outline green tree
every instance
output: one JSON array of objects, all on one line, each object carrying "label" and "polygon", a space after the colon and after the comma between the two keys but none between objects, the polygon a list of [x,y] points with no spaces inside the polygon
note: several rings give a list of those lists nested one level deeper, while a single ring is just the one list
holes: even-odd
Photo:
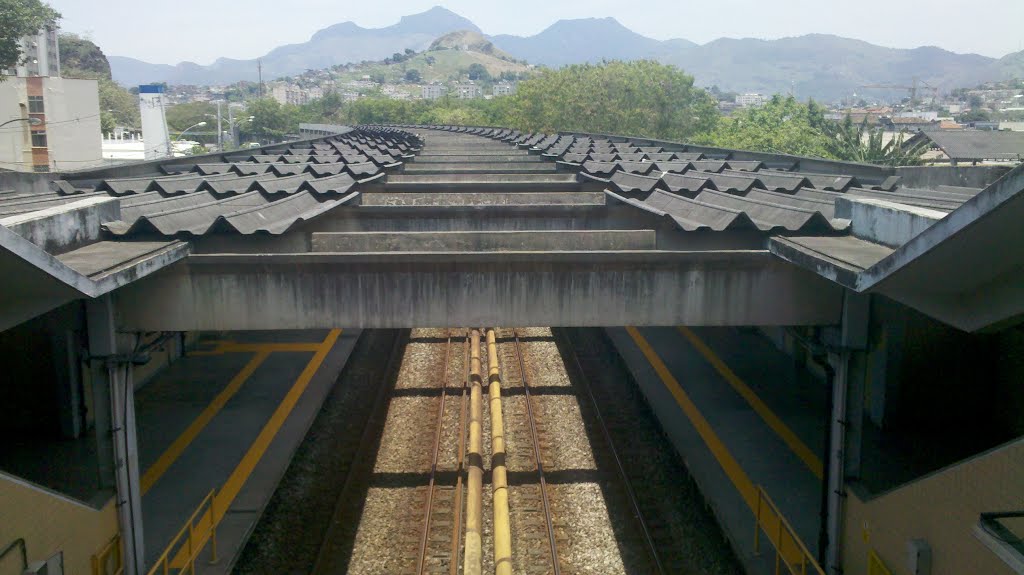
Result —
[{"label": "green tree", "polygon": [[960,114],[957,119],[959,123],[968,123],[982,121],[988,121],[992,118],[989,113],[983,110],[977,109],[972,109]]},{"label": "green tree", "polygon": [[248,132],[264,142],[281,140],[287,134],[297,131],[298,127],[297,107],[283,105],[271,98],[255,99],[248,103],[247,111],[253,118],[248,127]]},{"label": "green tree", "polygon": [[405,72],[404,78],[407,82],[418,83],[422,81],[422,77],[420,71],[416,69],[410,69]]},{"label": "green tree", "polygon": [[479,63],[472,63],[467,69],[468,79],[476,81],[485,81],[490,80],[490,75],[485,66]]},{"label": "green tree", "polygon": [[[23,36],[37,33],[45,27],[54,25],[62,16],[46,3],[39,0],[0,0],[0,69],[6,70],[24,62],[25,57],[20,46],[20,41]],[[4,76],[0,76],[0,81],[4,80]]]},{"label": "green tree", "polygon": [[[176,132],[184,130],[193,125],[204,121],[213,126],[214,132],[216,129],[216,105],[210,102],[191,102],[169,106],[166,110],[166,120],[168,127],[172,132]],[[224,117],[226,120],[226,111]]]},{"label": "green tree", "polygon": [[713,131],[701,140],[710,145],[727,148],[829,158],[833,156],[832,139],[826,132],[826,121],[823,109],[813,101],[803,104],[793,98],[776,95],[762,107],[749,108],[739,111],[732,118],[724,118]]},{"label": "green tree", "polygon": [[518,85],[516,95],[510,98],[509,124],[520,129],[534,131],[573,130],[683,140],[711,131],[717,123],[719,114],[715,102],[707,92],[694,86],[692,77],[676,67],[646,60],[628,62],[614,61],[593,65],[588,64],[568,66],[557,70],[545,70]]},{"label": "green tree", "polygon": [[140,111],[137,96],[134,96],[128,91],[108,78],[100,78],[98,82],[98,86],[101,116],[101,124],[103,132],[109,132],[119,125],[133,130],[141,127]]}]

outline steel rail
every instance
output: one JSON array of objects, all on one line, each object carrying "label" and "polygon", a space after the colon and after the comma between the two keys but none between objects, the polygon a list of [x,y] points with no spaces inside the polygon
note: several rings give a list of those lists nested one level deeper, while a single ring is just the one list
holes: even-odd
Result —
[{"label": "steel rail", "polygon": [[652,536],[640,508],[635,491],[612,439],[611,434],[601,413],[598,403],[571,339],[563,331],[562,338],[575,364],[579,382],[589,397],[594,410],[595,418],[604,437],[615,463],[624,486],[635,518],[643,534],[649,553],[658,573],[664,575],[665,571]]},{"label": "steel rail", "polygon": [[513,329],[514,348],[523,385],[526,408],[530,428],[534,455],[538,472],[542,503],[548,533],[553,572],[554,575],[560,575],[560,565],[557,550],[557,542],[553,522],[547,485],[541,455],[535,416],[532,407],[532,398],[519,338],[517,331]]},{"label": "steel rail", "polygon": [[467,428],[468,424],[467,417],[470,369],[469,332],[467,329],[464,341],[464,372],[462,392],[460,403],[459,432],[459,440],[456,469],[456,478],[454,499],[451,560],[449,571],[450,575],[458,575],[461,556],[461,548],[463,487],[465,471],[464,465],[466,449]]},{"label": "steel rail", "polygon": [[447,391],[452,339],[451,333],[448,329],[446,333],[445,361],[441,383],[441,390],[432,456],[424,515],[423,525],[416,571],[418,575],[423,575],[425,567],[436,479],[436,474],[442,436]]}]

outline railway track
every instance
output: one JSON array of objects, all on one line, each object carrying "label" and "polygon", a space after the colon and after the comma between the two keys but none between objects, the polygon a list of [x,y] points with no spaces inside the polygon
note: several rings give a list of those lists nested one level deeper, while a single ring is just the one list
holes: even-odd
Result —
[{"label": "railway track", "polygon": [[515,434],[527,438],[528,449],[511,450],[506,463],[511,472],[520,472],[522,477],[515,489],[516,500],[512,511],[514,519],[513,529],[517,542],[512,560],[522,573],[561,575],[562,569],[557,548],[565,541],[556,532],[552,499],[544,469],[543,454],[549,443],[549,438],[543,423],[539,422],[531,392],[530,377],[527,369],[519,334],[516,329],[498,329],[499,353],[503,389],[508,393],[521,392],[523,409],[509,412],[506,422],[506,433],[511,437]]},{"label": "railway track", "polygon": [[[480,348],[474,348],[470,330],[413,330],[387,358],[391,381],[378,388],[354,459],[320,549],[313,573],[470,575],[495,572],[555,575],[585,573],[675,573],[691,564],[677,556],[678,535],[641,460],[650,454],[635,451],[630,440],[635,412],[610,409],[617,389],[607,373],[606,349],[572,331],[503,329],[486,338],[486,330],[477,333]],[[497,495],[507,495],[508,517],[500,519]],[[501,531],[507,523],[508,558],[500,554]],[[480,409],[489,390],[489,410]],[[494,427],[484,424],[488,414]],[[494,341],[491,349],[481,342]]]}]

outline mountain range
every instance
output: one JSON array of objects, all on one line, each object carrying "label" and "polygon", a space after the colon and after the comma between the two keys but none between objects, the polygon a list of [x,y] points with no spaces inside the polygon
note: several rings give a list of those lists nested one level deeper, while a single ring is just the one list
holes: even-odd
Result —
[{"label": "mountain range", "polygon": [[[561,20],[536,35],[527,37],[504,35],[488,37],[497,48],[529,63],[555,67],[604,60],[649,58],[678,66],[694,76],[699,86],[717,86],[724,91],[774,93],[791,91],[799,96],[830,100],[857,93],[876,94],[864,85],[909,85],[915,82],[945,90],[1024,75],[1024,51],[996,59],[974,54],[960,54],[934,47],[895,49],[831,35],[815,34],[772,40],[722,38],[700,45],[684,39],[656,40],[635,33],[612,18]],[[428,48],[435,39],[451,32],[465,30],[481,32],[473,22],[444,8],[438,6],[422,13],[403,17],[396,25],[368,30],[350,22],[336,24],[316,32],[308,42],[277,47],[261,58],[264,81],[343,63],[379,60],[409,48],[418,51]],[[125,86],[159,81],[175,84],[215,85],[257,79],[257,61],[220,58],[208,67],[186,61],[175,66],[148,63],[121,56],[109,56],[114,79]],[[900,93],[896,88],[889,88],[890,95]]]}]

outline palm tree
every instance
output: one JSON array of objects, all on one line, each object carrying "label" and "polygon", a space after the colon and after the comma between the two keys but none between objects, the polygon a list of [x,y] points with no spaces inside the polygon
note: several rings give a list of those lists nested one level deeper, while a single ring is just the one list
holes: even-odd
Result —
[{"label": "palm tree", "polygon": [[901,133],[884,143],[884,135],[882,130],[869,128],[867,116],[860,124],[854,124],[849,113],[842,123],[833,123],[824,130],[829,137],[829,150],[834,156],[843,160],[891,166],[905,166],[920,165],[922,161],[921,155],[931,146],[926,138],[914,143],[914,138],[905,138],[905,134]]}]

